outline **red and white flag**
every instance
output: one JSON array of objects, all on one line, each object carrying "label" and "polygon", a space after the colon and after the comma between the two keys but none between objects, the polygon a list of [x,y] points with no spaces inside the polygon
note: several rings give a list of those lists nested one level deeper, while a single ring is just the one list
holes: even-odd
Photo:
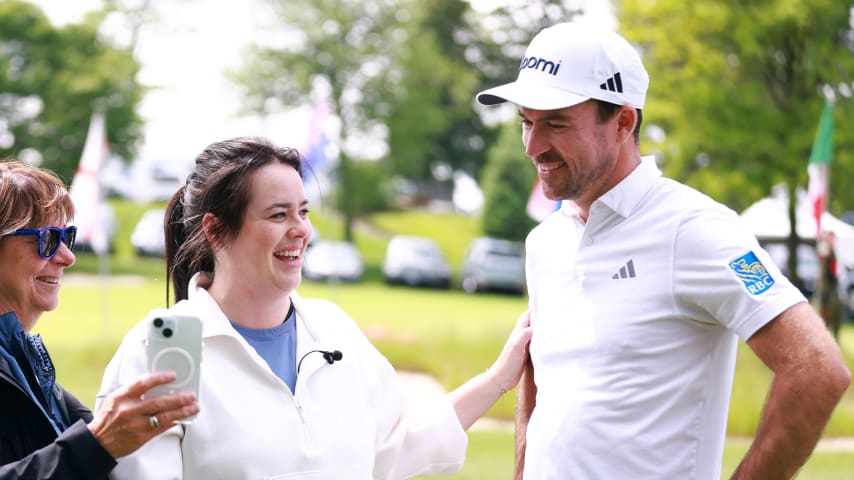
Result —
[{"label": "red and white flag", "polygon": [[75,224],[78,228],[77,239],[89,245],[96,254],[105,254],[108,250],[108,233],[105,229],[101,220],[106,213],[101,186],[101,169],[109,152],[106,136],[104,113],[94,112],[91,118],[88,132],[81,159],[70,187],[69,192],[75,207]]}]

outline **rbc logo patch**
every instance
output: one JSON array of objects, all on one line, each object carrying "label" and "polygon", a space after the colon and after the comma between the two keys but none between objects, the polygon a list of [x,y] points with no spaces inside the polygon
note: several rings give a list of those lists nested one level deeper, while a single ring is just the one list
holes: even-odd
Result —
[{"label": "rbc logo patch", "polygon": [[769,274],[764,266],[752,251],[729,263],[729,266],[742,281],[749,292],[754,295],[758,295],[769,289],[775,282]]}]

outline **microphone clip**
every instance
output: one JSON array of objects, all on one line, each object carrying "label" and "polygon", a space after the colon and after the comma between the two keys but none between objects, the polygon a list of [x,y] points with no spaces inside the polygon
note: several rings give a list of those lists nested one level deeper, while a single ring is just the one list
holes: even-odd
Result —
[{"label": "microphone clip", "polygon": [[299,373],[302,362],[309,354],[314,353],[321,353],[325,361],[330,365],[337,361],[343,360],[343,353],[338,349],[330,351],[324,350],[312,350],[303,355],[299,361],[297,367],[297,373]]},{"label": "microphone clip", "polygon": [[342,360],[343,356],[342,352],[339,350],[335,350],[333,351],[321,351],[323,357],[327,362],[328,364],[332,364],[336,361]]}]

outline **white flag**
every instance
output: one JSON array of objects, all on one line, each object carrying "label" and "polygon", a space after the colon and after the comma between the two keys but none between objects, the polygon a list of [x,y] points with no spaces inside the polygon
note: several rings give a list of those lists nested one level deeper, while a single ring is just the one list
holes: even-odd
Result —
[{"label": "white flag", "polygon": [[107,214],[101,187],[101,169],[108,152],[106,137],[104,114],[95,111],[91,118],[90,124],[80,162],[73,179],[69,191],[70,195],[75,205],[75,224],[78,228],[77,239],[89,245],[95,253],[100,255],[106,253],[108,249],[108,233],[104,227],[103,219]]}]

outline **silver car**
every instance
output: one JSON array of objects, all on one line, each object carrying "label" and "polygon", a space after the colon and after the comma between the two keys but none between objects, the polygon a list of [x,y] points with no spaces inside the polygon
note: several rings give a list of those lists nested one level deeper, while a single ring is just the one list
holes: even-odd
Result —
[{"label": "silver car", "polygon": [[342,241],[335,241],[317,240],[306,250],[303,267],[303,275],[309,279],[321,281],[332,281],[355,282],[360,280],[364,271],[364,265],[360,253],[353,243]]},{"label": "silver car", "polygon": [[466,253],[461,270],[462,286],[465,291],[471,293],[488,290],[494,290],[507,291],[522,294],[526,291],[524,248],[521,242],[517,242],[489,237],[479,237],[472,241]]},{"label": "silver car", "polygon": [[382,265],[382,270],[385,281],[391,284],[397,283],[413,286],[432,286],[442,288],[449,288],[451,278],[451,271],[448,261],[436,242],[432,238],[415,236],[395,236],[389,242]]}]

